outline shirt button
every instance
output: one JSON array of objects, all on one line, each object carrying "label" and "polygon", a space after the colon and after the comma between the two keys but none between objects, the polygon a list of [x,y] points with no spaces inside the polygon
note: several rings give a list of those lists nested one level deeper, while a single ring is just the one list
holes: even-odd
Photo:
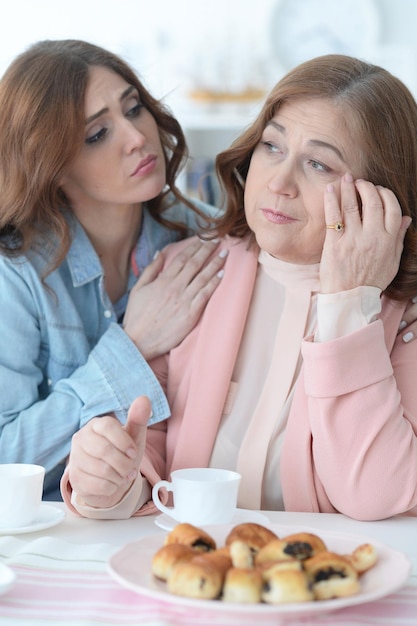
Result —
[{"label": "shirt button", "polygon": [[112,314],[110,310],[106,310],[104,311],[104,315],[106,318],[110,318]]},{"label": "shirt button", "polygon": [[52,386],[52,381],[53,380],[49,379],[47,381],[48,386]]}]

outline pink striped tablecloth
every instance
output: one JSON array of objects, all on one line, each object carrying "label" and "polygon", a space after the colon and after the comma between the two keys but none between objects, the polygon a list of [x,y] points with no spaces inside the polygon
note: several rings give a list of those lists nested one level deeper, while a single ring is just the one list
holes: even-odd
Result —
[{"label": "pink striped tablecloth", "polygon": [[[50,538],[38,539],[22,547],[16,538],[9,537],[0,539],[0,559],[16,572],[16,583],[7,593],[0,597],[0,625],[41,626],[52,624],[87,626],[99,625],[194,626],[231,626],[254,625],[253,617],[247,619],[241,614],[237,617],[230,613],[191,609],[140,595],[119,585],[106,570],[107,559],[115,547],[104,544],[82,546]],[[377,601],[314,617],[306,617],[284,621],[276,617],[255,621],[268,626],[276,626],[282,623],[298,626],[313,625],[350,626],[417,626],[417,587],[412,582],[397,592]]]}]

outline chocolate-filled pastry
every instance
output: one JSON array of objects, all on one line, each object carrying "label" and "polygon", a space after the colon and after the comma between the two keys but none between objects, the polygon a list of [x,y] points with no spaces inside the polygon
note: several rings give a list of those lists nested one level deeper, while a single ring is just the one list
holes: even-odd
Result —
[{"label": "chocolate-filled pastry", "polygon": [[255,553],[266,544],[271,541],[278,538],[274,532],[263,526],[255,523],[243,523],[233,527],[225,541],[226,545],[230,545],[234,541],[239,540],[247,544],[252,550]]},{"label": "chocolate-filled pastry", "polygon": [[324,600],[353,595],[360,591],[360,587],[358,579],[358,574],[354,567],[350,564],[349,560],[341,555],[326,551],[324,551],[303,562],[304,568],[313,589],[314,595],[317,600]]},{"label": "chocolate-filled pastry", "polygon": [[371,544],[367,543],[359,546],[350,554],[345,556],[357,572],[361,575],[375,565],[377,558],[377,551],[375,547]]},{"label": "chocolate-filled pastry", "polygon": [[220,548],[206,553],[202,553],[195,557],[194,555],[193,562],[201,562],[201,561],[209,563],[213,565],[218,569],[222,576],[223,581],[227,572],[232,566],[232,559],[229,553],[224,548]]},{"label": "chocolate-filled pastry", "polygon": [[260,564],[256,564],[256,568],[262,575],[263,580],[265,581],[276,571],[286,571],[291,570],[304,571],[302,561],[295,559],[282,559],[284,560],[272,561],[266,561]]},{"label": "chocolate-filled pastry", "polygon": [[153,575],[162,580],[167,581],[175,565],[184,560],[189,560],[196,555],[196,551],[189,546],[178,544],[171,544],[169,545],[165,545],[158,550],[154,555],[152,559],[152,571]]},{"label": "chocolate-filled pastry", "polygon": [[165,546],[174,543],[178,543],[190,546],[200,551],[207,552],[216,548],[215,540],[207,533],[203,530],[188,523],[181,523],[176,525],[174,529],[168,533],[165,539]]},{"label": "chocolate-filled pastry", "polygon": [[215,563],[201,557],[195,557],[194,559],[178,563],[174,568],[167,582],[168,591],[176,595],[192,598],[207,599],[215,599],[220,596],[222,589],[224,577],[223,573]]},{"label": "chocolate-filled pastry", "polygon": [[283,539],[290,544],[305,543],[311,545],[312,556],[318,552],[327,550],[326,546],[322,539],[317,535],[313,533],[307,532],[300,532],[284,536]]},{"label": "chocolate-filled pastry", "polygon": [[215,550],[216,554],[223,554],[226,556],[231,557],[230,552],[230,547],[228,546],[224,546],[220,547],[217,547]]},{"label": "chocolate-filled pastry", "polygon": [[289,558],[294,558],[299,560],[303,560],[309,558],[322,551],[327,550],[324,542],[315,534],[305,532],[301,532],[286,536],[282,538],[269,543],[259,551],[255,558],[255,564],[273,560]]},{"label": "chocolate-filled pastry", "polygon": [[223,591],[222,600],[226,602],[237,603],[259,603],[261,600],[261,595],[263,582],[261,574],[258,570],[251,568],[247,569],[241,568],[231,568],[227,572],[223,587]]},{"label": "chocolate-filled pastry", "polygon": [[254,557],[255,565],[259,565],[263,563],[287,560],[292,561],[296,558],[293,554],[289,554],[290,550],[287,550],[290,545],[285,540],[281,539],[275,539],[264,546],[258,551]]},{"label": "chocolate-filled pastry", "polygon": [[233,567],[237,568],[248,569],[253,567],[254,563],[254,554],[252,549],[248,544],[241,540],[236,540],[231,542],[228,546],[233,565]]},{"label": "chocolate-filled pastry", "polygon": [[273,604],[294,603],[305,602],[314,600],[314,595],[305,572],[301,569],[284,569],[273,571],[264,583],[261,599],[266,603]]}]

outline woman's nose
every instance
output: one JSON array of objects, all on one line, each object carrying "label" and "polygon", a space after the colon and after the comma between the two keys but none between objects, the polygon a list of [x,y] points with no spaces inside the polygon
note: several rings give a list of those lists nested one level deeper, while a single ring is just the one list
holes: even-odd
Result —
[{"label": "woman's nose", "polygon": [[268,181],[268,188],[272,193],[277,194],[285,195],[293,198],[297,193],[297,185],[293,169],[288,163],[281,163],[275,167],[274,171],[271,174]]},{"label": "woman's nose", "polygon": [[146,136],[143,130],[139,129],[133,124],[129,120],[125,120],[123,127],[123,139],[126,150],[129,152],[134,149],[141,148],[145,145],[146,141]]}]

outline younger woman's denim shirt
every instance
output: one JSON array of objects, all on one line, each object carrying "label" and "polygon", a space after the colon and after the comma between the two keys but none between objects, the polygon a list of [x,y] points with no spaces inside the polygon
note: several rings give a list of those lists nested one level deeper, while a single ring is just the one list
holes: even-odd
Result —
[{"label": "younger woman's denim shirt", "polygon": [[[151,369],[119,324],[115,311],[104,288],[103,271],[98,257],[83,228],[73,217],[69,217],[74,233],[71,248],[64,262],[46,278],[47,290],[42,282],[41,275],[48,260],[39,253],[31,253],[19,258],[10,258],[0,255],[0,402],[0,462],[26,462],[42,464],[49,473],[69,455],[72,435],[96,415],[114,413],[124,424],[131,402],[142,393],[151,399],[153,413],[149,423],[155,423],[168,418],[170,413],[165,396]],[[141,272],[157,251],[180,237],[179,233],[158,224],[144,207],[142,229],[135,251],[135,267]],[[163,215],[169,219],[187,224],[190,235],[197,229],[196,216],[186,206],[176,204]],[[128,292],[137,279],[132,269],[129,279]],[[213,207],[197,203],[207,213],[215,213]],[[128,295],[116,308],[124,310]],[[53,474],[56,483],[56,470]]]}]

